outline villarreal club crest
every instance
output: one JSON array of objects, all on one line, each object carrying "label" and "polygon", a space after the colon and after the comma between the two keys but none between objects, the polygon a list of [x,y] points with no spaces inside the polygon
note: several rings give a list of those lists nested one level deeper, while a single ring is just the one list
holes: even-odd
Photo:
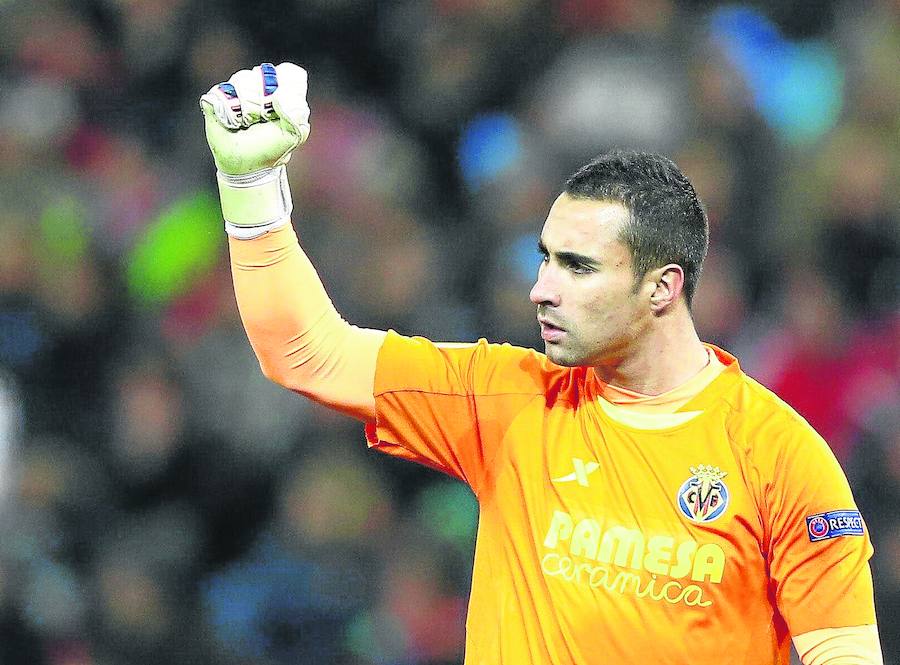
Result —
[{"label": "villarreal club crest", "polygon": [[729,491],[723,480],[727,473],[716,467],[701,464],[696,467],[689,467],[692,474],[681,486],[677,495],[677,504],[682,514],[693,522],[706,523],[716,520],[726,511],[729,501]]}]

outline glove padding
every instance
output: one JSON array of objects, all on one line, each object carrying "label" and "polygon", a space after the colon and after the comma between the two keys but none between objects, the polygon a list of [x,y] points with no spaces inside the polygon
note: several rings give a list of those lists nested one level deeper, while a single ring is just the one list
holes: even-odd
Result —
[{"label": "glove padding", "polygon": [[282,63],[276,67],[268,62],[249,70],[240,70],[226,82],[216,85],[199,99],[205,120],[206,136],[216,164],[220,198],[226,231],[232,236],[242,239],[254,238],[289,222],[292,204],[285,166],[295,148],[306,140],[309,134],[309,108],[306,101],[307,72],[293,63]]},{"label": "glove padding", "polygon": [[307,139],[310,130],[309,119],[310,111],[306,100],[307,74],[304,69],[291,63],[282,63],[276,67],[266,62],[250,70],[240,70],[226,82],[214,86],[199,99],[204,114],[207,140],[219,171],[228,175],[244,175],[286,164],[293,150]]}]

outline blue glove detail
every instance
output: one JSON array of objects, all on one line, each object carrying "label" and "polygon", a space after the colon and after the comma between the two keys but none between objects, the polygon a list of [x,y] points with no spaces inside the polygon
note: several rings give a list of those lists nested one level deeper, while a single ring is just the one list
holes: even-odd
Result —
[{"label": "blue glove detail", "polygon": [[226,97],[230,99],[234,99],[238,97],[235,87],[230,83],[225,82],[218,85],[219,90],[223,92]]},{"label": "blue glove detail", "polygon": [[264,96],[268,96],[274,93],[278,86],[277,76],[275,66],[270,63],[261,63],[260,68],[262,74],[264,87],[263,90]]}]

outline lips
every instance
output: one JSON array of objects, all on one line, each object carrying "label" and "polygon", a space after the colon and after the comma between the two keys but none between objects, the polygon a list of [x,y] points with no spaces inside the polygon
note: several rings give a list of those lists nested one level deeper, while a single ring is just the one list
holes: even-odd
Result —
[{"label": "lips", "polygon": [[541,330],[541,338],[547,342],[558,342],[565,334],[565,330],[551,322],[546,318],[539,316],[538,320]]},{"label": "lips", "polygon": [[547,318],[543,316],[538,316],[537,320],[543,329],[545,327],[547,328],[559,330],[564,332],[564,328]]}]

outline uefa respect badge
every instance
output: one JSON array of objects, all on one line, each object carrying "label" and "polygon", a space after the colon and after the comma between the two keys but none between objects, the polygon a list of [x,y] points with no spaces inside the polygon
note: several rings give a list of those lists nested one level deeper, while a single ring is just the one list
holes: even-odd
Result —
[{"label": "uefa respect badge", "polygon": [[806,517],[807,529],[810,542],[815,542],[843,536],[864,536],[864,523],[858,510],[841,510],[822,513]]}]

